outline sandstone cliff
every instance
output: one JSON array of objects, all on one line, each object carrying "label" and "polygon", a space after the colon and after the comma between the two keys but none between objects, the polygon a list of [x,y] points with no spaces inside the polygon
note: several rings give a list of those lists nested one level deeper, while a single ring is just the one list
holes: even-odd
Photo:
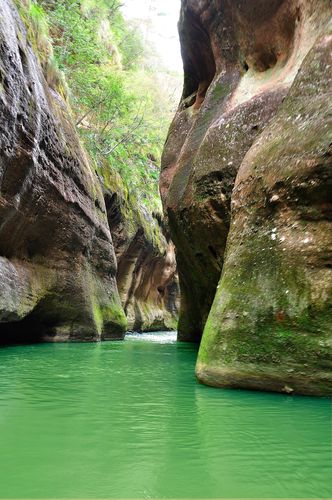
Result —
[{"label": "sandstone cliff", "polygon": [[105,171],[101,182],[104,186],[107,213],[118,264],[117,281],[121,301],[127,317],[129,330],[142,331],[152,331],[176,329],[177,325],[179,304],[179,289],[174,247],[168,236],[168,232],[158,214],[152,216],[143,205],[129,194],[119,176],[113,171],[112,176]]},{"label": "sandstone cliff", "polygon": [[15,7],[9,0],[0,0],[0,139],[1,149],[0,172],[0,339],[32,336],[38,339],[59,340],[93,340],[123,337],[126,323],[116,285],[116,261],[101,187],[91,168],[72,125],[68,109],[56,86],[50,87],[26,35],[26,30]]},{"label": "sandstone cliff", "polygon": [[170,129],[163,156],[160,188],[177,254],[181,292],[179,339],[199,341],[203,332],[196,371],[199,380],[210,385],[317,394],[332,393],[331,246],[331,134],[327,119],[331,100],[330,80],[332,35],[328,25],[331,14],[331,3],[327,0],[250,0],[234,2],[226,0],[183,0],[179,27],[185,75],[183,98]]}]

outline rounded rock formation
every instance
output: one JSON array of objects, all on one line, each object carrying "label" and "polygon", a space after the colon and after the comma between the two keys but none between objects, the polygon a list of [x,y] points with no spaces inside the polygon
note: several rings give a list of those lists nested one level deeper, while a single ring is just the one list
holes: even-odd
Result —
[{"label": "rounded rock formation", "polygon": [[183,0],[179,27],[185,75],[183,98],[170,129],[163,156],[160,188],[172,238],[176,246],[181,293],[179,339],[201,342],[196,371],[199,380],[210,385],[313,394],[332,394],[331,245],[331,136],[328,118],[331,91],[330,78],[332,36],[330,27],[331,3],[327,0],[281,0],[201,1]]}]

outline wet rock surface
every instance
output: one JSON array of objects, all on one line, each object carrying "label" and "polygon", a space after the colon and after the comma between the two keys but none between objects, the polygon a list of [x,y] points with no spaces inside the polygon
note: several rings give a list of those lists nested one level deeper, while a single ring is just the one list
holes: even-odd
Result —
[{"label": "wet rock surface", "polygon": [[26,336],[46,340],[94,340],[110,338],[122,338],[125,330],[125,320],[116,285],[116,262],[101,187],[80,144],[71,122],[69,109],[60,94],[47,84],[40,65],[27,39],[25,28],[14,5],[8,0],[0,0],[0,7],[0,244],[0,340],[4,341]]},{"label": "wet rock surface", "polygon": [[331,137],[328,119],[332,38],[328,24],[331,14],[331,3],[325,0],[319,2],[278,0],[271,2],[257,0],[234,2],[220,0],[216,2],[183,0],[179,27],[185,74],[184,93],[165,146],[160,184],[165,212],[168,217],[172,239],[176,245],[181,292],[179,339],[201,341],[197,367],[198,380],[211,385],[249,388],[309,394],[332,394],[331,249]]}]

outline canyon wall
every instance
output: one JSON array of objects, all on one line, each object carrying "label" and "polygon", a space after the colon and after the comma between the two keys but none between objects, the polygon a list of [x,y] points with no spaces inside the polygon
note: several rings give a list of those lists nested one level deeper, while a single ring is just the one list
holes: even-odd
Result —
[{"label": "canyon wall", "polygon": [[104,186],[106,207],[118,265],[117,276],[117,282],[121,301],[127,317],[129,330],[140,331],[150,331],[175,330],[177,326],[179,303],[179,289],[174,247],[169,238],[168,231],[160,214],[150,214],[146,207],[128,193],[119,176],[114,171],[111,176],[105,171],[101,182]]},{"label": "canyon wall", "polygon": [[201,341],[196,371],[199,381],[214,386],[238,387],[308,394],[332,394],[331,245],[331,124],[328,120],[331,102],[331,4],[329,0],[241,0],[237,2],[226,0],[182,0],[179,29],[185,75],[183,96],[168,135],[163,155],[160,188],[172,238],[176,246],[181,293],[179,340]]},{"label": "canyon wall", "polygon": [[117,291],[116,276],[117,266],[101,186],[81,146],[71,121],[69,109],[58,88],[49,84],[31,45],[27,40],[26,30],[14,5],[8,0],[0,0],[0,215],[0,340],[33,338],[41,340],[90,340],[122,338],[126,327],[126,321]]}]

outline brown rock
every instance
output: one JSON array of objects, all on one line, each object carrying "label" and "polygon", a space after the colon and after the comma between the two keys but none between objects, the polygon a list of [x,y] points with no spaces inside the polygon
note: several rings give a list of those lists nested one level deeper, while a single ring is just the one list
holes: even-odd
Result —
[{"label": "brown rock", "polygon": [[180,34],[185,73],[184,94],[165,146],[161,178],[161,194],[177,251],[182,303],[179,326],[180,339],[199,340],[204,330],[197,366],[197,375],[202,382],[212,385],[282,391],[285,386],[297,392],[312,394],[332,393],[331,293],[330,234],[331,188],[330,135],[327,120],[330,90],[331,42],[328,25],[331,13],[330,1],[255,0],[234,2],[223,0],[217,2],[182,0]]},{"label": "brown rock", "polygon": [[109,229],[102,192],[98,181],[81,146],[70,119],[69,109],[57,90],[48,86],[38,61],[26,37],[26,30],[15,7],[9,0],[0,0],[0,257],[0,339],[9,339],[19,335],[26,339],[32,333],[37,339],[70,340],[97,340],[101,338],[122,338],[125,328],[125,321],[116,286],[116,262]]},{"label": "brown rock", "polygon": [[118,177],[116,192],[109,188],[105,192],[106,206],[118,264],[117,280],[120,297],[127,317],[129,330],[142,331],[153,331],[172,330],[177,328],[179,301],[179,289],[174,247],[168,236],[168,232],[159,215],[151,216],[144,206],[137,201],[125,196],[121,187],[121,181]]}]

